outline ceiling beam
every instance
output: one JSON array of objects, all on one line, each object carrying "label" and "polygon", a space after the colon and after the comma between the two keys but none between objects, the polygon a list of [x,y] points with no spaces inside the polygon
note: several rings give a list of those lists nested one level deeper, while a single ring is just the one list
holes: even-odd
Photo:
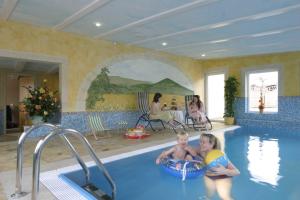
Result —
[{"label": "ceiling beam", "polygon": [[8,20],[9,16],[10,17],[14,10],[18,2],[18,0],[4,0],[2,8],[0,11],[0,18],[4,20]]},{"label": "ceiling beam", "polygon": [[154,37],[142,40],[136,41],[129,44],[134,45],[140,44],[151,41],[163,39],[170,37],[181,35],[189,33],[205,31],[219,28],[231,25],[238,22],[250,20],[258,20],[263,18],[270,17],[286,13],[293,10],[300,9],[300,4],[296,4],[296,5],[289,6],[284,8],[273,10],[252,15],[242,17],[224,21],[213,24],[209,24],[192,28],[177,32],[161,35]]},{"label": "ceiling beam", "polygon": [[122,26],[101,34],[95,36],[95,38],[99,38],[104,37],[108,35],[114,34],[125,30],[130,28],[148,23],[152,21],[173,15],[177,14],[177,13],[186,11],[187,10],[192,9],[199,6],[203,6],[221,0],[195,0],[195,1],[170,9],[160,13],[155,14],[151,16],[135,21],[126,25]]},{"label": "ceiling beam", "polygon": [[223,38],[215,40],[199,42],[187,43],[187,44],[171,46],[169,47],[162,48],[156,49],[162,51],[164,50],[177,49],[179,49],[185,47],[189,47],[207,45],[211,45],[209,46],[216,44],[223,43],[235,40],[246,38],[254,38],[267,36],[272,35],[280,34],[293,31],[297,31],[300,30],[300,26],[293,26],[295,27],[291,27],[282,29],[276,29],[264,32],[257,33],[251,34],[241,35],[228,38]]},{"label": "ceiling beam", "polygon": [[55,30],[60,30],[64,28],[78,20],[83,17],[95,10],[103,6],[112,0],[96,0],[91,3],[87,5],[72,15],[65,19],[59,24],[56,25],[52,28]]}]

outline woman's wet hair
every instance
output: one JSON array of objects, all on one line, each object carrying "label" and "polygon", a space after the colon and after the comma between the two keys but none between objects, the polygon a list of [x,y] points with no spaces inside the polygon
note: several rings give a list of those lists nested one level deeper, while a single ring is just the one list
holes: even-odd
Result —
[{"label": "woman's wet hair", "polygon": [[220,150],[221,148],[220,143],[217,137],[214,135],[210,133],[202,133],[200,139],[201,141],[201,138],[206,137],[209,139],[209,143],[213,145],[213,149],[218,149]]},{"label": "woman's wet hair", "polygon": [[162,95],[161,93],[155,93],[154,97],[153,98],[153,102],[157,103],[159,100],[160,97],[161,99]]}]

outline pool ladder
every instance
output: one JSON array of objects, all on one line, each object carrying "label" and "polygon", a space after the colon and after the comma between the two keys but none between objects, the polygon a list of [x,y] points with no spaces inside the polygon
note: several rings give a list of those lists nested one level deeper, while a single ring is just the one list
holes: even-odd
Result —
[{"label": "pool ladder", "polygon": [[[32,193],[31,200],[38,200],[39,187],[40,165],[40,160],[43,149],[47,145],[49,141],[58,136],[59,136],[63,139],[65,143],[69,148],[79,164],[82,168],[84,172],[86,181],[87,184],[82,187],[96,198],[100,200],[114,200],[116,195],[116,186],[113,180],[104,166],[100,160],[99,160],[90,144],[86,138],[79,132],[75,130],[71,129],[65,129],[61,127],[48,123],[42,123],[33,126],[29,129],[23,132],[19,139],[17,149],[17,156],[16,179],[15,193],[11,195],[11,198],[16,199],[21,198],[29,193],[22,191],[22,183],[23,161],[23,152],[24,144],[29,135],[35,130],[42,127],[46,127],[51,130],[48,131],[46,136],[37,143],[33,156],[33,162],[32,185]],[[89,169],[76,151],[74,147],[69,140],[66,135],[68,135],[70,134],[78,138],[86,148],[87,150],[99,169],[101,170],[112,188],[112,192],[111,196],[107,195],[101,190],[95,187],[90,181],[90,173]]]}]

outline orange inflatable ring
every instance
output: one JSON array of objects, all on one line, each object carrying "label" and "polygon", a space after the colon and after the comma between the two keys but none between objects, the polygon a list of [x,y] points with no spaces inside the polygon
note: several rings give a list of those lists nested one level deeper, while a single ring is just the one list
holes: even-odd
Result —
[{"label": "orange inflatable ring", "polygon": [[127,133],[126,132],[125,137],[128,139],[142,139],[150,136],[150,134],[145,133],[141,135],[136,135],[138,134],[134,135],[130,135]]}]

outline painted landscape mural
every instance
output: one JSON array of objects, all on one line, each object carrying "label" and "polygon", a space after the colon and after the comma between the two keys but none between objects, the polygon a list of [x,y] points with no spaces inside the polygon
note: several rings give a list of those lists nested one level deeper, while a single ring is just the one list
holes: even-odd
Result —
[{"label": "painted landscape mural", "polygon": [[[147,73],[144,69],[144,75],[132,78],[133,74],[138,75],[127,69],[124,74],[119,66],[117,73],[114,73],[115,70],[114,67],[105,67],[101,69],[101,72],[91,84],[88,90],[88,96],[86,100],[86,106],[87,110],[103,110],[107,111],[120,110],[136,110],[137,106],[136,93],[145,91],[149,93],[151,100],[154,93],[159,92],[163,94],[163,98],[162,99],[163,103],[168,103],[176,98],[179,104],[182,105],[184,100],[185,95],[193,94],[193,90],[182,85],[168,77],[170,73],[169,69],[161,71],[159,77],[153,73]],[[132,64],[130,69],[136,72],[136,69],[132,69]],[[138,71],[143,70],[140,66]],[[124,69],[124,65],[123,67],[121,69]],[[182,82],[182,78],[180,81]]]}]

